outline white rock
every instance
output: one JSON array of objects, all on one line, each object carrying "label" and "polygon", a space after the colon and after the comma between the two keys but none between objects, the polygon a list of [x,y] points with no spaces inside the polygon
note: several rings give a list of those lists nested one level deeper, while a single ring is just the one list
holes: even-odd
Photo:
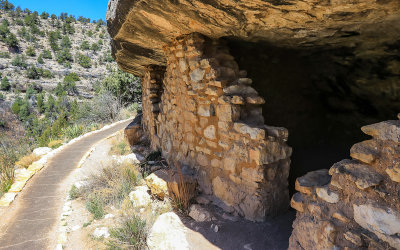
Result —
[{"label": "white rock", "polygon": [[116,217],[112,214],[107,214],[106,216],[105,214],[105,219]]},{"label": "white rock", "polygon": [[107,238],[111,235],[110,234],[107,227],[103,227],[99,228],[96,228],[94,232],[93,231],[93,236],[97,238],[101,238],[102,237]]},{"label": "white rock", "polygon": [[82,187],[86,186],[88,184],[87,181],[78,181],[74,183],[74,186],[79,189]]},{"label": "white rock", "polygon": [[199,222],[210,221],[212,220],[212,216],[210,212],[204,208],[197,204],[195,204],[191,206],[189,210],[189,216],[193,218],[195,221]]},{"label": "white rock", "polygon": [[212,244],[199,233],[185,227],[178,216],[172,212],[168,212],[170,213],[165,213],[158,217],[156,221],[150,231],[149,235],[147,239],[147,244],[150,250],[156,250],[184,250],[188,249],[193,250],[201,250],[208,249],[206,250],[221,249],[216,247]]},{"label": "white rock", "polygon": [[36,148],[33,152],[33,154],[39,157],[41,157],[51,152],[52,150],[51,148],[45,147],[39,147],[41,148]]},{"label": "white rock", "polygon": [[71,229],[72,231],[76,231],[80,229],[82,227],[79,225],[75,225],[77,226],[73,226]]},{"label": "white rock", "polygon": [[163,249],[178,250],[182,250],[189,249],[189,244],[186,238],[186,229],[184,225],[176,214],[172,212],[168,212],[159,216],[150,231],[149,235],[147,239],[147,244],[150,249],[165,250]]},{"label": "white rock", "polygon": [[337,203],[339,200],[339,195],[336,193],[329,190],[327,186],[326,186],[319,188],[320,187],[316,188],[316,190],[317,196],[323,200],[329,203]]},{"label": "white rock", "polygon": [[148,193],[148,187],[146,186],[137,186],[134,191],[132,191],[129,195],[129,197],[135,207],[142,208],[148,206],[151,202],[151,197]]}]

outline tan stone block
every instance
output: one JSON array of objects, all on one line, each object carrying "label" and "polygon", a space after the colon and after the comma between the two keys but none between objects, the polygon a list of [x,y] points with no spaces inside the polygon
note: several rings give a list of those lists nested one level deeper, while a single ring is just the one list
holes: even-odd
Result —
[{"label": "tan stone block", "polygon": [[215,168],[221,168],[221,164],[222,165],[220,160],[216,159],[212,159],[211,162],[211,166]]},{"label": "tan stone block", "polygon": [[217,107],[216,112],[218,117],[220,121],[232,122],[232,107],[229,105],[217,105]]},{"label": "tan stone block", "polygon": [[205,155],[201,153],[200,152],[197,156],[197,163],[201,166],[205,167],[209,166],[210,163],[209,158]]},{"label": "tan stone block", "polygon": [[339,212],[334,212],[336,213],[333,213],[332,217],[346,224],[350,222],[350,221],[346,216]]},{"label": "tan stone block", "polygon": [[400,183],[400,164],[398,161],[394,166],[390,166],[390,167],[386,169],[386,172],[389,176],[392,181]]},{"label": "tan stone block", "polygon": [[230,173],[235,173],[236,171],[236,159],[232,157],[225,157],[223,160],[223,168],[226,170],[232,172]]},{"label": "tan stone block", "polygon": [[205,93],[206,94],[210,96],[216,96],[220,95],[218,93],[218,89],[215,87],[209,86],[211,87],[208,87],[206,88]]},{"label": "tan stone block", "polygon": [[202,128],[206,127],[209,122],[208,118],[204,117],[200,117],[199,122],[199,123]]},{"label": "tan stone block", "polygon": [[199,116],[208,117],[212,116],[211,115],[210,109],[210,105],[199,105],[198,110],[197,112]]},{"label": "tan stone block", "polygon": [[204,136],[209,139],[214,140],[212,139],[216,139],[216,129],[214,125],[211,125],[207,127],[204,131]]},{"label": "tan stone block", "polygon": [[231,103],[234,104],[239,105],[243,105],[244,103],[244,98],[240,96],[233,96],[231,100]]},{"label": "tan stone block", "polygon": [[242,170],[241,174],[242,178],[248,180],[248,181],[257,182],[261,182],[264,180],[264,176],[263,169],[259,168],[242,168]]},{"label": "tan stone block", "polygon": [[231,174],[233,173],[229,174],[229,179],[233,182],[239,185],[243,184],[242,183],[242,179],[238,176],[235,174]]},{"label": "tan stone block", "polygon": [[261,155],[262,157],[261,149],[257,148],[252,148],[249,150],[249,154],[250,162],[254,162],[257,165],[261,165],[262,160]]},{"label": "tan stone block", "polygon": [[291,207],[298,211],[299,212],[303,213],[304,211],[305,206],[304,203],[304,199],[301,193],[295,193],[292,198],[290,203]]},{"label": "tan stone block", "polygon": [[197,152],[201,152],[208,155],[212,155],[210,154],[212,153],[210,149],[203,147],[196,146],[196,150]]},{"label": "tan stone block", "polygon": [[206,140],[206,142],[209,147],[216,148],[218,147],[217,143],[212,141]]},{"label": "tan stone block", "polygon": [[233,125],[234,130],[242,134],[249,134],[251,139],[256,140],[261,140],[265,139],[265,130],[264,130],[260,128],[255,128],[251,127],[246,124],[242,123],[234,123],[234,127]]},{"label": "tan stone block", "polygon": [[222,121],[218,122],[218,128],[222,130],[227,131],[229,130],[229,123],[227,122],[220,122]]},{"label": "tan stone block", "polygon": [[222,147],[222,148],[226,150],[230,148],[230,145],[227,143],[221,140],[218,142],[218,145]]}]

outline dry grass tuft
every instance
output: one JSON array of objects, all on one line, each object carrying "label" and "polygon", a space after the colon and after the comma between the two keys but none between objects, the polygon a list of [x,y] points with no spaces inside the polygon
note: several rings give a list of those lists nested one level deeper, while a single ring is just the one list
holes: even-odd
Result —
[{"label": "dry grass tuft", "polygon": [[132,152],[129,144],[123,135],[119,134],[111,140],[111,146],[112,144],[109,154],[112,155],[126,155]]},{"label": "dry grass tuft", "polygon": [[187,213],[188,210],[191,203],[191,201],[196,195],[196,183],[185,181],[184,177],[181,170],[181,166],[179,163],[175,163],[175,166],[177,166],[178,173],[178,177],[177,188],[174,183],[175,182],[171,182],[167,183],[168,189],[168,191],[171,197],[174,208],[178,210],[183,213]]},{"label": "dry grass tuft", "polygon": [[20,167],[23,168],[27,168],[34,162],[39,160],[40,158],[40,157],[32,153],[32,154],[24,156],[20,160],[15,163],[15,165]]},{"label": "dry grass tuft", "polygon": [[48,145],[49,148],[55,149],[59,147],[63,144],[63,140],[52,140],[54,141],[50,141]]}]

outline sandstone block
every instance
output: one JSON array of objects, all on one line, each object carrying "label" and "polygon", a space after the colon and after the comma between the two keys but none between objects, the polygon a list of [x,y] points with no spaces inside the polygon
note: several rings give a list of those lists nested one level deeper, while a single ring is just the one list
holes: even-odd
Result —
[{"label": "sandstone block", "polygon": [[202,80],[203,80],[205,72],[205,70],[200,68],[194,70],[190,73],[190,77],[193,82],[198,82]]},{"label": "sandstone block", "polygon": [[151,191],[152,194],[163,200],[165,197],[169,195],[168,190],[167,182],[168,178],[168,173],[162,169],[151,174],[147,177],[145,179],[146,184]]},{"label": "sandstone block", "polygon": [[136,186],[133,192],[129,193],[129,197],[133,205],[138,208],[148,206],[151,202],[151,197],[148,193],[148,189],[149,190],[147,186],[138,186],[137,188]]},{"label": "sandstone block", "polygon": [[206,209],[203,207],[197,204],[194,204],[190,206],[189,212],[189,216],[198,222],[211,221],[213,216],[212,216],[211,212]]},{"label": "sandstone block", "polygon": [[198,115],[206,117],[210,117],[211,115],[210,109],[210,105],[199,105],[197,113],[198,113]]},{"label": "sandstone block", "polygon": [[317,187],[316,189],[316,193],[318,197],[325,201],[329,203],[337,203],[339,200],[339,195],[336,193],[329,190],[328,186],[323,186],[325,187]]},{"label": "sandstone block", "polygon": [[304,199],[301,193],[295,193],[292,198],[290,203],[291,207],[300,212],[304,212],[305,205],[304,204]]},{"label": "sandstone block", "polygon": [[345,239],[349,241],[355,245],[359,247],[363,245],[363,242],[360,236],[356,234],[349,231],[344,234]]},{"label": "sandstone block", "polygon": [[234,127],[233,125],[234,130],[240,133],[245,134],[249,134],[251,139],[256,140],[263,140],[265,137],[265,130],[264,130],[260,128],[255,128],[251,127],[246,124],[242,123],[234,123]]},{"label": "sandstone block", "polygon": [[361,130],[366,134],[372,136],[377,139],[382,140],[388,140],[396,142],[400,142],[400,121],[398,120],[393,120],[391,121],[386,121],[362,127]]},{"label": "sandstone block", "polygon": [[296,179],[295,188],[298,191],[305,194],[310,195],[312,194],[315,187],[320,187],[324,186],[328,184],[331,178],[328,173],[328,169],[323,169],[319,170],[310,172],[303,176]]},{"label": "sandstone block", "polygon": [[391,166],[386,169],[386,172],[389,176],[392,181],[400,183],[400,163],[398,162],[393,166]]},{"label": "sandstone block", "polygon": [[204,131],[204,136],[209,139],[213,140],[216,139],[216,129],[214,125],[211,125],[207,127]]},{"label": "sandstone block", "polygon": [[138,143],[140,143],[143,139],[145,135],[141,125],[142,115],[138,115],[124,130],[125,136],[127,139],[130,145],[133,146]]},{"label": "sandstone block", "polygon": [[378,156],[378,153],[376,152],[377,144],[375,140],[368,140],[370,141],[366,141],[359,143],[353,145],[350,151],[350,156],[355,159],[359,160],[362,162],[369,164],[373,162]]},{"label": "sandstone block", "polygon": [[245,96],[258,95],[258,94],[256,90],[249,86],[241,85],[232,85],[223,89],[224,93],[228,95],[238,95]]},{"label": "sandstone block", "polygon": [[379,185],[383,179],[383,177],[372,169],[370,166],[359,163],[357,161],[347,160],[343,160],[334,164],[329,171],[332,174],[341,174],[345,176],[345,178],[355,183],[358,188],[362,190],[371,187]]}]

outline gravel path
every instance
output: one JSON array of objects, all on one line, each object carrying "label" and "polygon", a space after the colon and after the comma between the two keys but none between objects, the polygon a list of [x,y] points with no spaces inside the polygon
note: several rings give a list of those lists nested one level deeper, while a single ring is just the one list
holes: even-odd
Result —
[{"label": "gravel path", "polygon": [[30,180],[19,196],[7,210],[1,215],[0,222],[0,249],[54,249],[57,241],[57,233],[55,229],[61,213],[67,187],[64,187],[62,183],[75,169],[80,160],[93,144],[106,137],[122,129],[128,125],[131,121],[127,121],[116,125],[108,129],[79,140],[66,148],[52,159],[50,163]]}]

